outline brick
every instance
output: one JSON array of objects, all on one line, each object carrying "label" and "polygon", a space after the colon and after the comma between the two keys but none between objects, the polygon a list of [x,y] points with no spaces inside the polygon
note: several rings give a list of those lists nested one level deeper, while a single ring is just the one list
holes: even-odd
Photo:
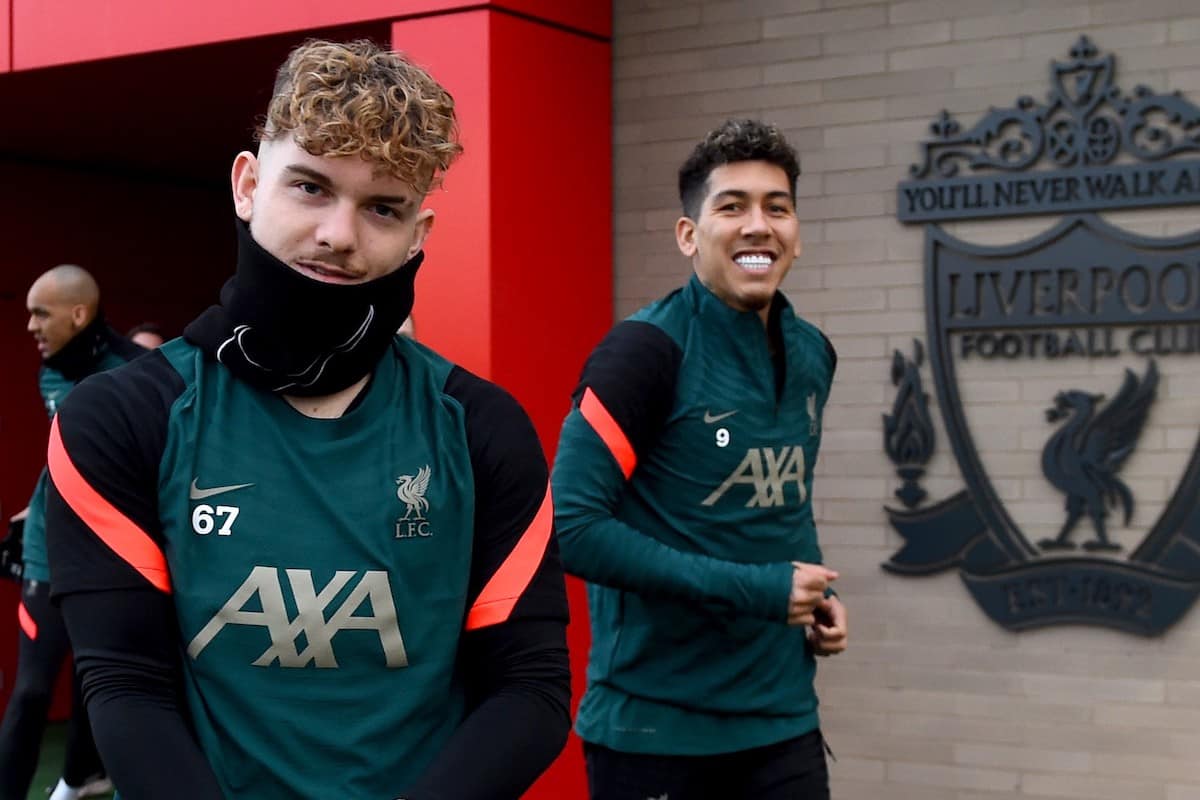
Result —
[{"label": "brick", "polygon": [[851,53],[868,51],[885,52],[897,49],[949,42],[951,38],[951,22],[936,22],[916,25],[890,27],[830,33],[823,36],[823,51],[828,54]]},{"label": "brick", "polygon": [[[884,264],[852,264],[834,265],[824,268],[824,286],[831,288],[841,288],[863,286],[908,286],[918,282],[914,274],[920,276],[920,264],[886,263]],[[924,335],[924,322],[912,329],[920,335]]]},{"label": "brick", "polygon": [[[1014,106],[1018,95],[1010,85],[1001,87],[961,89],[945,92],[926,93],[888,98],[886,102],[888,119],[919,118],[931,126],[942,110],[947,110],[963,124],[968,122],[973,125],[987,111],[994,107],[1005,108]],[[929,138],[932,132],[927,126],[920,136],[921,141]]]},{"label": "brick", "polygon": [[[1025,38],[1025,55],[1032,58],[1041,57],[1049,60],[1066,61],[1070,59],[1070,50],[1079,35],[1087,35],[1102,52],[1106,53],[1125,48],[1166,43],[1168,36],[1167,22],[1158,23],[1126,24],[1103,26],[1090,26],[1069,33],[1059,32],[1032,35]],[[1126,69],[1119,57],[1117,67],[1117,83],[1127,86]]]},{"label": "brick", "polygon": [[872,169],[854,169],[836,172],[827,172],[824,176],[824,189],[828,195],[853,194],[875,191],[893,194],[898,181],[896,169],[890,166]]},{"label": "brick", "polygon": [[[1048,88],[1046,77],[1048,69],[1046,65],[1032,60],[1020,59],[987,64],[976,64],[960,66],[953,70],[953,87],[957,89],[967,88],[1006,87],[1020,87],[1018,93],[1013,96],[1013,104],[1021,94],[1030,94],[1036,97],[1044,97],[1043,87]],[[1021,54],[1014,54],[1013,59],[1019,59]]]},{"label": "brick", "polygon": [[1085,26],[1091,21],[1087,6],[1054,8],[1043,4],[1015,14],[955,20],[953,28],[955,40],[985,39],[1016,34],[1034,33],[1062,29],[1074,30]]},{"label": "brick", "polygon": [[700,92],[712,89],[726,89],[758,86],[762,81],[763,70],[759,67],[745,67],[734,69],[688,73],[644,79],[644,92],[647,97]]},{"label": "brick", "polygon": [[819,10],[822,4],[819,0],[734,0],[723,2],[713,2],[705,3],[702,9],[702,19],[705,24],[734,22],[748,18],[764,19],[773,15],[798,13]]},{"label": "brick", "polygon": [[772,121],[784,127],[797,128],[835,125],[880,120],[885,116],[886,106],[884,100],[860,100],[840,103],[821,103],[817,102],[800,105],[789,109],[783,109],[772,115]]},{"label": "brick", "polygon": [[824,98],[830,100],[841,100],[875,98],[884,98],[894,95],[907,95],[922,91],[940,91],[950,89],[954,82],[954,72],[945,68],[936,68],[875,75],[869,77],[845,78],[825,81],[822,88]]},{"label": "brick", "polygon": [[887,333],[917,331],[922,330],[924,315],[912,312],[885,312],[870,314],[832,314],[827,319],[826,328],[831,334],[842,333],[862,333],[871,332],[880,334]]},{"label": "brick", "polygon": [[877,216],[879,217],[848,220],[834,220],[825,222],[825,241],[843,241],[864,239],[884,239],[893,232],[899,225],[891,216]]},{"label": "brick", "polygon": [[1022,3],[1018,0],[914,0],[910,2],[892,3],[889,9],[889,23],[900,24],[996,15],[1004,13],[1015,13],[1021,10]]},{"label": "brick", "polygon": [[764,36],[768,38],[784,36],[809,35],[867,28],[885,25],[887,21],[887,12],[883,6],[869,6],[867,7],[767,18],[764,22]]},{"label": "brick", "polygon": [[756,20],[720,25],[706,26],[645,34],[646,51],[651,53],[711,47],[728,44],[757,42],[761,40],[761,23]]},{"label": "brick", "polygon": [[1057,749],[974,744],[957,744],[953,747],[956,764],[973,765],[1008,769],[1076,773],[1086,773],[1092,770],[1092,758],[1088,753]]},{"label": "brick", "polygon": [[1194,708],[1186,707],[1161,707],[1150,705],[1142,705],[1106,703],[1097,706],[1094,711],[1095,722],[1102,725],[1121,725],[1131,732],[1143,727],[1164,730],[1195,731],[1196,727],[1196,712]]},{"label": "brick", "polygon": [[1015,771],[1010,771],[976,768],[953,767],[915,763],[889,762],[887,772],[888,781],[897,783],[958,789],[985,789],[999,791],[1015,791],[1020,781],[1020,774]]},{"label": "brick", "polygon": [[687,98],[694,104],[698,102],[702,111],[718,111],[726,113],[741,112],[751,109],[771,110],[817,102],[821,99],[821,85],[817,82],[811,83],[796,83],[719,92],[707,92],[698,98],[692,97]]},{"label": "brick", "polygon": [[[1122,66],[1130,71],[1141,70],[1151,70],[1178,67],[1192,67],[1200,62],[1200,43],[1184,43],[1182,44],[1127,49],[1122,52]],[[1152,88],[1159,88],[1152,84]]]},{"label": "brick", "polygon": [[824,131],[825,145],[829,147],[857,147],[866,145],[885,144],[894,141],[917,141],[925,136],[928,126],[926,122],[915,120],[905,120],[896,122],[844,125],[827,125]]},{"label": "brick", "polygon": [[809,36],[807,37],[795,37],[774,41],[760,42],[748,47],[743,44],[712,48],[700,52],[702,67],[707,69],[735,67],[749,65],[770,65],[782,62],[819,56],[822,50],[819,37]]},{"label": "brick", "polygon": [[763,70],[764,81],[769,84],[820,80],[850,76],[885,72],[885,59],[884,54],[871,54],[847,56],[833,56],[800,60],[766,65]]},{"label": "brick", "polygon": [[805,154],[803,162],[805,170],[810,173],[818,173],[835,170],[857,169],[883,166],[886,161],[886,154],[884,148],[876,146],[853,148],[832,148]]},{"label": "brick", "polygon": [[1189,19],[1176,19],[1169,22],[1168,29],[1168,41],[1174,42],[1189,41],[1200,39],[1200,17]]},{"label": "brick", "polygon": [[1003,62],[1021,58],[1021,41],[1018,37],[984,41],[980,41],[929,46],[894,51],[888,55],[889,70],[898,71],[937,67],[955,67],[965,65],[976,65]]},{"label": "brick", "polygon": [[797,201],[797,210],[800,220],[843,219],[862,217],[877,217],[885,213],[883,197],[877,194],[866,194],[862,195],[845,195],[838,197],[825,196]]},{"label": "brick", "polygon": [[1022,793],[1042,794],[1054,797],[1077,798],[1086,798],[1098,800],[1129,800],[1134,797],[1140,800],[1160,800],[1164,795],[1160,784],[1156,785],[1145,781],[1117,780],[1092,776],[1026,773],[1022,781]]},{"label": "brick", "polygon": [[1136,3],[1116,2],[1097,3],[1091,6],[1092,20],[1096,23],[1120,23],[1133,22],[1151,19],[1163,19],[1187,17],[1195,14],[1196,6],[1192,0],[1140,0]]},{"label": "brick", "polygon": [[619,38],[625,35],[697,25],[700,21],[700,8],[683,5],[655,10],[614,15],[613,22],[614,38]]},{"label": "brick", "polygon": [[686,51],[679,53],[658,54],[632,57],[614,61],[613,74],[615,79],[621,79],[654,76],[671,73],[696,71],[702,67],[702,53],[698,51]]}]

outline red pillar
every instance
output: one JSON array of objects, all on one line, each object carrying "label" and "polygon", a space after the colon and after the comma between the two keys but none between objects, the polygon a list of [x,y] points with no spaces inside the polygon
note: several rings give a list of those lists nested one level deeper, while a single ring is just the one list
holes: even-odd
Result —
[{"label": "red pillar", "polygon": [[[419,337],[460,364],[508,388],[528,410],[550,457],[584,359],[612,323],[610,49],[609,41],[503,12],[481,10],[394,23],[392,44],[426,66],[456,97],[466,154],[449,172],[444,189],[429,199],[438,216],[419,281],[416,315]],[[579,740],[573,736],[566,752],[527,796],[541,800],[565,800],[587,796]],[[583,584],[570,580],[572,615],[570,633],[575,702],[581,696],[589,641]]]}]

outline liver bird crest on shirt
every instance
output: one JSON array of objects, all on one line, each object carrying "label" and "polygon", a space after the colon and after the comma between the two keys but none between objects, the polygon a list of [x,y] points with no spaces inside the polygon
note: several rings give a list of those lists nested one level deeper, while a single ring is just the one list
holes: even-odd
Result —
[{"label": "liver bird crest on shirt", "polygon": [[408,506],[402,520],[409,519],[414,513],[417,519],[424,519],[424,513],[429,509],[429,504],[425,497],[431,474],[431,467],[427,465],[418,470],[416,475],[401,475],[395,479],[398,486],[397,491],[397,498]]},{"label": "liver bird crest on shirt", "polygon": [[1068,539],[1075,526],[1085,513],[1091,518],[1097,537],[1083,544],[1087,550],[1119,551],[1120,545],[1109,540],[1105,525],[1109,507],[1122,506],[1126,526],[1132,516],[1134,501],[1129,488],[1117,475],[1137,444],[1156,394],[1159,376],[1156,364],[1152,359],[1141,380],[1127,368],[1122,386],[1114,398],[1097,413],[1097,406],[1105,397],[1075,389],[1059,392],[1055,397],[1055,405],[1045,413],[1049,422],[1068,421],[1047,440],[1042,457],[1042,468],[1047,479],[1066,496],[1067,519],[1057,537],[1038,542],[1043,549],[1068,549],[1076,546]]}]

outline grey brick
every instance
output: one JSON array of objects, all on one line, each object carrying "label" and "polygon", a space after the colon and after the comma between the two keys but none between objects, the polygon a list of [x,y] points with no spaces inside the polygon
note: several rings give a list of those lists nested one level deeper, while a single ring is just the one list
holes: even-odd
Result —
[{"label": "grey brick", "polygon": [[646,51],[651,53],[700,48],[707,48],[726,44],[759,42],[762,38],[761,31],[761,23],[756,20],[721,25],[701,26],[661,32],[646,35]]},{"label": "grey brick", "polygon": [[955,40],[976,39],[986,39],[1015,34],[1035,33],[1059,29],[1076,29],[1084,27],[1091,21],[1087,6],[1057,7],[1047,4],[1040,4],[1018,13],[956,20],[953,26]]},{"label": "grey brick", "polygon": [[776,83],[810,81],[883,72],[885,68],[883,53],[851,56],[836,56],[806,59],[764,66],[764,79],[766,83]]},{"label": "grey brick", "polygon": [[829,54],[890,51],[896,49],[948,42],[951,40],[951,22],[934,22],[912,25],[847,31],[826,34],[823,38],[824,52]]},{"label": "grey brick", "polygon": [[824,99],[843,100],[873,98],[884,98],[894,95],[906,95],[921,91],[943,91],[951,88],[953,83],[953,72],[945,68],[934,68],[887,74],[874,75],[867,77],[845,78],[825,81],[822,86]]},{"label": "grey brick", "polygon": [[817,10],[821,8],[821,0],[734,0],[726,2],[707,2],[702,9],[702,19],[705,24],[733,22],[749,18],[763,19],[776,14],[791,14]]},{"label": "grey brick", "polygon": [[1093,22],[1100,24],[1134,22],[1155,19],[1164,19],[1194,16],[1196,11],[1195,0],[1140,0],[1136,3],[1122,2],[1104,2],[1094,4],[1091,9]]},{"label": "grey brick", "polygon": [[655,10],[614,15],[613,28],[615,37],[652,31],[696,25],[700,22],[700,9],[696,6],[682,5]]},{"label": "grey brick", "polygon": [[928,46],[894,51],[888,55],[889,68],[893,71],[900,71],[942,66],[949,67],[986,64],[1017,59],[1022,55],[1020,38],[1010,37],[1002,39]]},{"label": "grey brick", "polygon": [[901,24],[962,18],[988,16],[1005,13],[1015,13],[1020,11],[1022,6],[1021,0],[913,0],[909,2],[894,2],[889,5],[889,22],[893,24]]},{"label": "grey brick", "polygon": [[703,68],[722,68],[749,65],[765,65],[818,56],[821,52],[821,44],[818,36],[805,36],[757,43],[751,46],[735,45],[709,49],[701,52],[701,60]]},{"label": "grey brick", "polygon": [[767,18],[764,22],[764,36],[768,38],[819,34],[881,26],[887,23],[886,9],[877,5],[859,8]]},{"label": "grey brick", "polygon": [[819,101],[821,96],[821,85],[816,82],[783,84],[732,91],[707,92],[698,99],[702,111],[718,111],[728,113],[757,109],[776,109],[796,107],[803,107],[810,103]]}]

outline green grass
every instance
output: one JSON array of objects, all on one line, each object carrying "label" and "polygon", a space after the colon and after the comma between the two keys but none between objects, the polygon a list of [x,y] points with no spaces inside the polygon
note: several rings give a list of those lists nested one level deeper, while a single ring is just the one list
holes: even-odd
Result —
[{"label": "green grass", "polygon": [[46,800],[49,793],[57,783],[61,775],[64,755],[67,722],[55,722],[47,725],[39,760],[39,764],[27,798],[31,800]]}]

